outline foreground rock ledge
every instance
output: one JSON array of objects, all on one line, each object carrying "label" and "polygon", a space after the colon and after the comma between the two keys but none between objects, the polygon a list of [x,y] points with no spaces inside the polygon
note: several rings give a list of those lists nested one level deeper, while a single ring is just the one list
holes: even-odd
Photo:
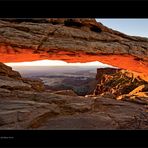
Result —
[{"label": "foreground rock ledge", "polygon": [[0,62],[14,62],[31,61],[44,59],[59,60],[63,60],[69,62],[83,62],[98,61],[125,69],[131,70],[143,73],[148,74],[148,38],[129,36],[111,29],[110,29],[95,21],[95,19],[52,19],[0,19]]},{"label": "foreground rock ledge", "polygon": [[[67,91],[59,92],[49,92],[41,88],[43,83],[29,80],[24,80],[20,75],[20,74],[14,71],[9,67],[1,63],[0,64],[0,130],[8,129],[6,130],[23,129],[42,129],[46,130],[53,129],[51,130],[58,129],[116,129],[148,129],[148,106],[147,95],[144,100],[137,100],[130,101],[130,99],[124,99],[125,101],[120,100],[116,100],[109,95],[92,95],[86,97],[82,96],[77,96]],[[102,75],[106,71],[107,74],[113,73],[117,74],[116,80],[120,80],[120,74],[118,77],[118,71],[110,69],[105,69],[107,70],[102,71]],[[137,88],[130,93],[130,95],[137,93]],[[97,77],[101,78],[101,75],[97,75]],[[98,70],[99,74],[101,74],[100,70]],[[138,92],[140,90],[138,86]],[[115,91],[119,91],[116,88]],[[106,87],[106,85],[103,86]]]}]

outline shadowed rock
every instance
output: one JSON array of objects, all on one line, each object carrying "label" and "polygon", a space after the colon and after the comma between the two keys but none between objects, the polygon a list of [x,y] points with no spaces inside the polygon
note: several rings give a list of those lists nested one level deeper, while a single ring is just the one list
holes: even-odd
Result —
[{"label": "shadowed rock", "polygon": [[[12,68],[2,63],[0,63],[0,89],[3,90],[3,89],[10,90],[25,90],[23,91],[28,90],[43,91],[44,89],[44,85],[41,81],[37,80],[33,80],[20,77],[22,76],[19,73],[19,72],[12,70]],[[2,94],[3,96],[3,93]]]},{"label": "shadowed rock", "polygon": [[20,79],[21,78],[21,74],[20,76],[19,72],[12,70],[12,68],[8,66],[7,66],[4,64],[0,62],[0,76],[7,76],[7,77]]}]

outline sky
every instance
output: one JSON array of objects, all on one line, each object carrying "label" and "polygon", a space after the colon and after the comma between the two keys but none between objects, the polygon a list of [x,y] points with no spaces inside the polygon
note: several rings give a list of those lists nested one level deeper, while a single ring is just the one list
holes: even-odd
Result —
[{"label": "sky", "polygon": [[136,36],[147,37],[148,37],[148,19],[96,19],[97,21],[102,23],[104,25],[108,27],[124,33],[128,35]]},{"label": "sky", "polygon": [[8,63],[4,63],[7,65],[13,67],[28,66],[94,66],[105,67],[109,67],[109,65],[105,64],[102,63],[97,61],[84,63],[69,63],[59,60],[40,60],[36,61],[28,62],[24,62]]}]

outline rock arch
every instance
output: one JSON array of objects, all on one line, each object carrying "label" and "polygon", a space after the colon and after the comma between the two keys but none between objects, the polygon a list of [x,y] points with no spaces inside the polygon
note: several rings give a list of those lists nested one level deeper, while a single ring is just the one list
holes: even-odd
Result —
[{"label": "rock arch", "polygon": [[[52,19],[30,19],[29,20],[23,19],[0,19],[0,62],[14,62],[31,61],[44,59],[59,60],[63,60],[69,62],[82,62],[99,61],[113,66],[138,72],[148,74],[148,38],[129,36],[119,32],[106,27],[103,24],[99,23],[94,19]],[[65,25],[65,21],[73,25]]]}]

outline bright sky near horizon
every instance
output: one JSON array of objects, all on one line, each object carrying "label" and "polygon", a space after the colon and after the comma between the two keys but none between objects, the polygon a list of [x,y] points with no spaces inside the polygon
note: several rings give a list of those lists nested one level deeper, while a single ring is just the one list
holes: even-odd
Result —
[{"label": "bright sky near horizon", "polygon": [[84,63],[69,63],[59,60],[40,60],[36,61],[28,62],[24,62],[8,63],[4,63],[7,65],[12,67],[15,66],[13,67],[22,66],[94,66],[105,67],[109,67],[109,65],[105,64],[102,63],[97,61]]},{"label": "bright sky near horizon", "polygon": [[128,35],[136,36],[147,37],[148,37],[148,18],[146,19],[121,19],[123,18],[119,19],[110,19],[106,18],[108,19],[96,19],[97,21],[102,23],[104,25],[115,30],[119,31]]}]

